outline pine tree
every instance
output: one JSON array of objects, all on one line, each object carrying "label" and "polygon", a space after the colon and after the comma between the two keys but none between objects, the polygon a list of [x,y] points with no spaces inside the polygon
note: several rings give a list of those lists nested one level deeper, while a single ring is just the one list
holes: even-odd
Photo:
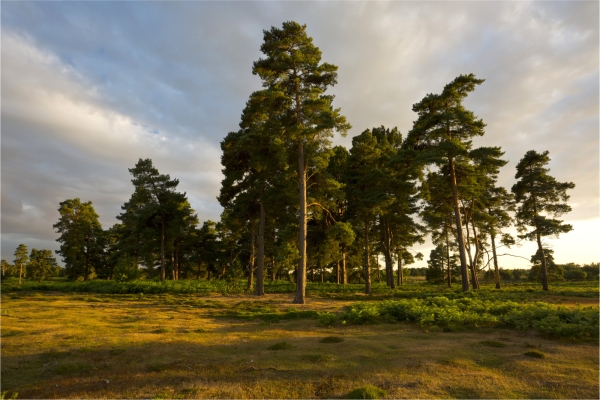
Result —
[{"label": "pine tree", "polygon": [[386,188],[385,179],[385,171],[379,167],[381,159],[381,149],[378,145],[377,139],[369,129],[352,139],[352,146],[348,160],[348,175],[346,188],[349,207],[349,212],[360,229],[364,243],[364,258],[365,294],[371,294],[371,270],[370,266],[371,256],[371,240],[368,235],[373,231],[376,216],[382,214],[386,208],[392,203],[394,199]]},{"label": "pine tree", "polygon": [[57,268],[57,264],[56,260],[52,255],[52,250],[42,250],[32,249],[28,265],[28,269],[31,277],[39,282],[49,277],[54,275]]},{"label": "pine tree", "polygon": [[[270,199],[278,195],[273,189],[278,185],[277,180],[287,179],[285,148],[280,136],[281,132],[280,117],[285,100],[280,94],[262,90],[251,95],[242,114],[239,132],[230,132],[221,143],[223,172],[225,176],[218,199],[221,205],[229,210],[228,217],[250,222],[251,252],[248,290],[252,286],[254,263],[256,257],[257,282],[256,294],[260,296],[264,295],[264,243],[266,215]],[[255,258],[256,221],[258,218],[258,254]]]},{"label": "pine tree", "polygon": [[74,280],[81,276],[87,281],[93,272],[92,264],[98,259],[99,254],[102,250],[99,242],[103,232],[98,215],[95,211],[91,201],[81,203],[80,198],[68,199],[60,203],[59,211],[60,215],[59,221],[53,226],[61,236],[56,240],[61,243],[60,249],[55,252],[61,255],[65,263],[66,271],[70,279]]},{"label": "pine tree", "polygon": [[295,161],[289,160],[290,165],[296,165],[299,196],[299,232],[298,237],[299,255],[296,292],[294,303],[305,304],[306,268],[307,206],[307,184],[313,169],[319,165],[322,150],[329,146],[329,139],[334,129],[344,134],[350,127],[338,110],[332,107],[333,96],[325,95],[327,88],[337,83],[337,67],[327,63],[321,63],[321,51],[312,43],[312,39],[306,33],[306,26],[291,21],[283,23],[282,28],[273,27],[268,31],[264,31],[264,42],[260,48],[265,56],[254,63],[253,74],[259,75],[263,82],[263,86],[272,93],[280,93],[284,98],[285,109],[280,118],[281,134],[284,141],[288,145],[289,153],[294,155]]},{"label": "pine tree", "polygon": [[453,204],[458,248],[460,257],[463,291],[469,291],[469,283],[462,221],[459,203],[459,197],[455,165],[458,160],[467,158],[472,144],[471,138],[483,135],[485,125],[481,119],[476,119],[475,115],[463,107],[462,102],[467,95],[474,90],[476,85],[481,85],[485,81],[477,78],[472,74],[460,76],[446,86],[440,95],[429,94],[418,103],[413,105],[413,110],[419,115],[408,135],[405,147],[421,150],[420,161],[426,164],[435,164],[441,168],[446,167],[449,172],[450,187],[452,191]]},{"label": "pine tree", "polygon": [[[575,187],[575,183],[569,182],[561,183],[548,174],[549,170],[545,167],[550,161],[549,152],[538,153],[533,150],[529,150],[516,166],[517,171],[515,178],[519,181],[511,188],[517,204],[516,220],[520,238],[537,242],[538,250],[541,255],[541,266],[543,290],[548,291],[548,270],[541,237],[548,236],[557,236],[561,233],[567,233],[573,229],[570,224],[563,224],[563,221],[556,218],[572,210],[566,202],[570,198],[566,191]],[[534,228],[528,231],[528,227]]]},{"label": "pine tree", "polygon": [[148,227],[158,235],[160,246],[160,276],[163,282],[166,278],[165,247],[167,240],[168,229],[181,222],[184,217],[194,213],[191,208],[182,206],[187,202],[186,194],[177,192],[176,189],[179,183],[179,179],[171,179],[169,175],[159,174],[158,170],[154,167],[150,159],[139,160],[135,167],[129,170],[133,177],[132,181],[135,190],[128,204],[137,204],[134,214],[134,223],[142,227]]},{"label": "pine tree", "polygon": [[14,262],[15,266],[19,264],[19,284],[23,283],[22,282],[22,277],[24,276],[23,269],[23,265],[28,263],[29,259],[27,246],[24,244],[20,244],[15,251],[14,255],[15,257]]}]

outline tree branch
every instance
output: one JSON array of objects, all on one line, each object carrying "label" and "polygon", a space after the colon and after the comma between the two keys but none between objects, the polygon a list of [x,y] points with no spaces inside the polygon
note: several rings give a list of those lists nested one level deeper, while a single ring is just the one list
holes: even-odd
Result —
[{"label": "tree branch", "polygon": [[322,209],[327,212],[334,222],[337,223],[337,222],[329,210],[320,204],[321,203],[315,202],[311,202],[313,203],[307,204],[307,208],[312,206],[315,205],[321,207],[321,209]]}]

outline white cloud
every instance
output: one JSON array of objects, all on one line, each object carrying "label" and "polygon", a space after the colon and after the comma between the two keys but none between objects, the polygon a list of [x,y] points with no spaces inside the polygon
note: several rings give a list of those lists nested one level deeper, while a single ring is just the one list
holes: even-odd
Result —
[{"label": "white cloud", "polygon": [[[560,181],[574,181],[577,186],[571,193],[573,212],[563,217],[580,225],[598,219],[598,86],[598,2],[287,2],[225,3],[207,2],[177,3],[48,3],[8,2],[2,8],[2,255],[12,254],[19,240],[46,241],[48,248],[57,248],[51,226],[58,218],[58,202],[75,197],[93,201],[105,227],[113,222],[132,190],[128,171],[139,158],[151,158],[161,173],[180,179],[180,189],[186,191],[201,219],[217,219],[221,209],[216,201],[221,177],[219,140],[235,128],[248,95],[259,87],[258,77],[251,75],[252,62],[258,59],[263,30],[290,19],[307,24],[308,32],[323,52],[323,60],[339,66],[339,84],[331,91],[337,95],[335,103],[354,127],[347,138],[334,141],[350,147],[352,136],[376,125],[397,126],[406,134],[416,117],[410,108],[427,93],[438,93],[458,74],[472,72],[486,80],[467,100],[465,104],[488,124],[486,136],[475,141],[475,145],[502,145],[509,163],[502,171],[500,183],[509,188],[514,182],[514,166],[528,149],[550,150],[552,174]],[[588,262],[583,237],[571,242],[568,238],[583,232],[598,237],[597,224],[588,224],[555,243],[557,259],[568,253],[571,261]]]}]

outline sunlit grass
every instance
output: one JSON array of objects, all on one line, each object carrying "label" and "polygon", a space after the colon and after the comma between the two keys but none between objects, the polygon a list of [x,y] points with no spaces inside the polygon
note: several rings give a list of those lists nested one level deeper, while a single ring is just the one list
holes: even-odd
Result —
[{"label": "sunlit grass", "polygon": [[[292,296],[286,294],[270,295],[260,300],[248,295],[139,295],[71,294],[18,292],[2,295],[2,388],[8,399],[16,392],[20,398],[342,398],[356,389],[372,386],[380,389],[389,398],[474,397],[487,398],[594,398],[598,392],[598,341],[548,339],[533,331],[491,328],[450,333],[425,331],[412,323],[320,326],[318,317],[265,319],[261,315],[290,315],[294,313],[339,313],[352,302],[310,296],[308,305],[291,307]],[[533,347],[546,356],[542,359],[526,356]],[[281,350],[269,350],[281,343],[287,343]],[[487,343],[503,343],[505,347],[492,346]]]}]

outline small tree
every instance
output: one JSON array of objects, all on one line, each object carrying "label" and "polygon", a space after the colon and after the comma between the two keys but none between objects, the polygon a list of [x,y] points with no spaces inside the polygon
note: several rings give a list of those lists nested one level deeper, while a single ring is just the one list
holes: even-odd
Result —
[{"label": "small tree", "polygon": [[31,277],[39,282],[51,276],[55,275],[57,268],[57,264],[56,260],[53,256],[51,250],[42,250],[32,249],[30,257],[30,261],[28,265],[29,272]]},{"label": "small tree", "polygon": [[5,278],[9,276],[13,273],[14,266],[7,262],[6,260],[2,259],[1,262],[1,272],[2,278]]},{"label": "small tree", "polygon": [[[517,173],[514,177],[519,180],[512,188],[517,205],[516,220],[520,238],[537,242],[540,255],[543,290],[548,291],[548,268],[542,245],[542,236],[557,236],[561,233],[567,233],[573,229],[570,224],[563,224],[563,221],[552,217],[557,217],[567,212],[571,211],[571,207],[565,203],[571,197],[566,194],[567,189],[575,188],[575,184],[571,182],[560,183],[553,177],[548,174],[549,170],[545,166],[550,160],[548,151],[541,153],[532,150],[527,152],[517,165]],[[532,227],[532,231],[528,231],[528,227]]]},{"label": "small tree", "polygon": [[27,264],[29,260],[28,251],[27,246],[24,244],[20,244],[16,250],[14,254],[15,258],[14,262],[15,266],[19,264],[19,284],[23,283],[22,282],[22,277],[24,276],[23,269],[23,264]]}]

